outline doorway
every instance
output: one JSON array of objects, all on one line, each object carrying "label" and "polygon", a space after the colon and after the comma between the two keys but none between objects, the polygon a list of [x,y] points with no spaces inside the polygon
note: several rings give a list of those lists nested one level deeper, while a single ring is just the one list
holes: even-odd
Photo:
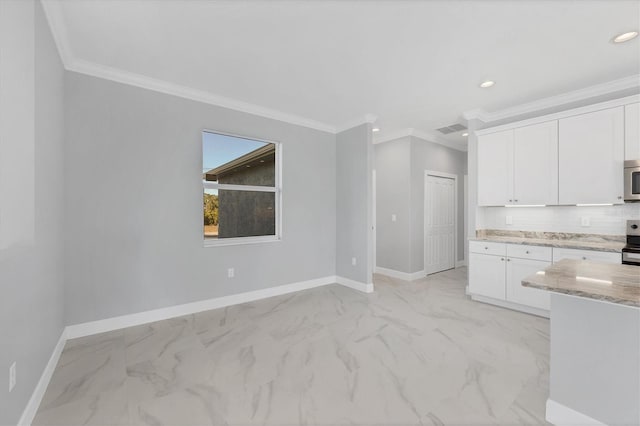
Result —
[{"label": "doorway", "polygon": [[425,171],[424,218],[424,259],[425,271],[427,275],[455,268],[455,264],[457,248],[457,175],[438,172]]}]

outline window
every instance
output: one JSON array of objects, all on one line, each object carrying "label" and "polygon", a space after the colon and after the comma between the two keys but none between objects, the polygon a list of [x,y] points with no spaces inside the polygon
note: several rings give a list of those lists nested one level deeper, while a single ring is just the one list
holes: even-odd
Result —
[{"label": "window", "polygon": [[277,143],[212,132],[205,130],[202,134],[203,154],[202,174],[203,190],[203,233],[206,246],[226,244],[271,241],[279,239],[280,233],[280,145]]}]

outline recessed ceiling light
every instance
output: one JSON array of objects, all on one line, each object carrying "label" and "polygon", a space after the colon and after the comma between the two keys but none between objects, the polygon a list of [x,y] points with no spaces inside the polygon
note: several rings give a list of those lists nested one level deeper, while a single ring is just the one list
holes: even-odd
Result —
[{"label": "recessed ceiling light", "polygon": [[467,132],[463,132],[461,136],[466,137],[470,134]]},{"label": "recessed ceiling light", "polygon": [[635,31],[629,31],[631,32],[626,32],[618,35],[614,37],[612,41],[615,43],[622,43],[633,39],[637,37],[639,32]]},{"label": "recessed ceiling light", "polygon": [[371,130],[374,132],[377,132],[381,130],[377,127],[375,127]]},{"label": "recessed ceiling light", "polygon": [[480,85],[481,88],[487,88],[492,87],[495,83],[494,81],[488,80],[483,82]]}]

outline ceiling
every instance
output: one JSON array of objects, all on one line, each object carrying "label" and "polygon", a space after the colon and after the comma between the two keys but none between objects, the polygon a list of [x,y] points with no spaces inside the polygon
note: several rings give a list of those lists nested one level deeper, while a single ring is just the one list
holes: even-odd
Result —
[{"label": "ceiling", "polygon": [[[339,129],[369,114],[377,115],[381,135],[412,129],[421,134],[435,134],[437,128],[463,121],[462,112],[478,109],[491,112],[640,73],[640,38],[616,46],[610,41],[615,34],[640,28],[640,1],[519,0],[423,1],[278,1],[134,0],[46,0],[47,14],[66,65],[71,69],[99,69],[137,81],[148,79],[155,84],[182,88],[228,105],[277,117],[289,117],[327,129]],[[440,138],[447,143],[464,143],[460,132]],[[486,90],[478,87],[484,79],[496,80],[496,85]]]}]

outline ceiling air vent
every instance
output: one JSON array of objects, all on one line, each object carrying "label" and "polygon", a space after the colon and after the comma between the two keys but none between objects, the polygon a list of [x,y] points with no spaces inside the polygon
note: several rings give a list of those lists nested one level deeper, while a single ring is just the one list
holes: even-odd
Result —
[{"label": "ceiling air vent", "polygon": [[436,129],[438,131],[443,134],[448,134],[461,131],[467,129],[467,127],[461,124],[456,123],[451,125]]}]

